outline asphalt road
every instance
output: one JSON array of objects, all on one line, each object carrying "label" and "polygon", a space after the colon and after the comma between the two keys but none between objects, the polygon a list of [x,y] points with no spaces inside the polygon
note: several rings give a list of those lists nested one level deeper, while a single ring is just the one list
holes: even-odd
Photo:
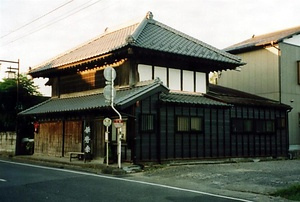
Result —
[{"label": "asphalt road", "polygon": [[98,201],[158,201],[208,201],[247,201],[241,199],[226,197],[202,192],[198,191],[179,188],[163,185],[127,179],[126,177],[120,178],[104,175],[93,174],[68,170],[51,168],[26,164],[10,162],[0,160],[0,202],[16,201],[20,201],[24,202],[29,201],[53,201],[57,202],[62,201]]}]

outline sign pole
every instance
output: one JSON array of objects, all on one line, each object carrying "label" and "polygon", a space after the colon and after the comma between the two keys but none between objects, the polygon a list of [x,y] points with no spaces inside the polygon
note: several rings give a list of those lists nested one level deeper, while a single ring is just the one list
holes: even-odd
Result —
[{"label": "sign pole", "polygon": [[106,126],[105,138],[106,146],[106,164],[108,167],[109,163],[109,136],[108,138],[109,131],[108,129],[111,124],[112,120],[111,122],[111,119],[107,118],[106,117],[103,121],[104,126]]},{"label": "sign pole", "polygon": [[114,122],[115,127],[118,129],[118,146],[117,150],[118,154],[118,168],[121,168],[121,147],[122,133],[122,129],[123,123],[122,119],[115,119]]},{"label": "sign pole", "polygon": [[[120,119],[122,123],[122,117],[120,113],[115,109],[114,104],[115,91],[114,86],[114,80],[116,77],[116,72],[112,67],[108,67],[104,69],[104,76],[107,81],[106,82],[107,86],[104,89],[104,97],[110,102],[111,106],[112,109],[118,114],[119,118]],[[122,129],[120,126],[118,129],[118,141],[117,139],[118,145],[117,151],[118,159],[118,168],[121,168],[121,145],[122,133]]]},{"label": "sign pole", "polygon": [[109,148],[108,134],[108,125],[106,128],[107,131],[105,132],[106,144],[106,164],[108,167],[109,163],[109,150],[108,146]]},{"label": "sign pole", "polygon": [[[118,129],[118,140],[117,138],[118,144],[117,143],[118,147],[117,150],[118,160],[118,167],[119,169],[123,168],[121,166],[121,141],[122,127],[121,127],[119,128]],[[111,107],[118,115],[120,120],[122,121],[122,117],[120,113],[115,109],[114,104],[114,97],[112,96],[111,99]],[[112,79],[112,86],[114,85],[114,81]],[[113,95],[113,87],[112,89],[112,95]]]}]

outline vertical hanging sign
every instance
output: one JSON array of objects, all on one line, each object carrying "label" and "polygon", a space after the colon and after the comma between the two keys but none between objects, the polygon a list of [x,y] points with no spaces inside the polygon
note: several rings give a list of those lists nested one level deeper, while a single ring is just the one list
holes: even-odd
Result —
[{"label": "vertical hanging sign", "polygon": [[85,159],[91,159],[91,141],[90,137],[91,133],[91,129],[89,125],[90,124],[85,124],[84,135],[84,147]]}]

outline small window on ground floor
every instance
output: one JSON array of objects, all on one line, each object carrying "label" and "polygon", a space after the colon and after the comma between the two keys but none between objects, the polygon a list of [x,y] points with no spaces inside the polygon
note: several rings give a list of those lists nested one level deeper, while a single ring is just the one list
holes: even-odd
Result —
[{"label": "small window on ground floor", "polygon": [[257,120],[248,119],[244,119],[240,118],[238,119],[232,119],[231,122],[231,129],[233,133],[252,133],[250,132],[259,133],[271,133],[275,132],[275,121],[273,120],[261,120],[255,119]]},{"label": "small window on ground floor", "polygon": [[189,119],[188,117],[184,117],[181,116],[177,117],[177,131],[180,132],[187,132],[189,131],[189,127],[190,123],[189,124]]},{"label": "small window on ground floor", "polygon": [[145,132],[149,132],[154,131],[154,115],[152,114],[142,114],[140,117],[140,131]]},{"label": "small window on ground floor", "polygon": [[282,129],[286,128],[286,119],[284,118],[277,118],[276,121],[277,121],[276,126],[278,129]]},{"label": "small window on ground floor", "polygon": [[202,118],[198,117],[191,117],[191,131],[202,131],[203,129]]},{"label": "small window on ground floor", "polygon": [[251,132],[253,131],[253,120],[247,119],[233,119],[232,122],[232,132],[236,133],[240,133]]},{"label": "small window on ground floor", "polygon": [[182,116],[178,116],[177,119],[177,131],[180,132],[200,131],[204,130],[203,129],[203,121],[201,117],[194,117]]},{"label": "small window on ground floor", "polygon": [[256,120],[255,125],[256,123],[256,131],[254,132],[259,133],[271,133],[275,132],[275,124],[274,120]]}]

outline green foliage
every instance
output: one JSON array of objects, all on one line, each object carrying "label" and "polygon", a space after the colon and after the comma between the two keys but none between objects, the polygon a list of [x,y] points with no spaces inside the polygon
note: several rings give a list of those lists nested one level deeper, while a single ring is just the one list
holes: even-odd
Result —
[{"label": "green foliage", "polygon": [[285,189],[283,189],[279,190],[272,194],[274,196],[278,196],[291,200],[300,201],[300,184],[294,184],[296,185],[292,185],[292,186]]},{"label": "green foliage", "polygon": [[26,75],[20,74],[19,79],[19,86],[17,79],[5,79],[2,81],[0,81],[0,131],[14,131],[16,126],[16,121],[17,113],[34,105],[41,101],[41,94],[38,90],[38,87],[34,85],[34,82],[26,77]]},{"label": "green foliage", "polygon": [[[26,75],[20,74],[19,77],[19,95],[28,95],[41,96],[41,94],[38,90],[38,86],[34,85],[34,84],[33,80],[27,78]],[[0,92],[3,93],[3,92],[8,93],[17,93],[17,86],[18,81],[16,78],[12,79],[6,79],[8,78],[4,79],[3,78],[3,82],[0,82]]]}]

